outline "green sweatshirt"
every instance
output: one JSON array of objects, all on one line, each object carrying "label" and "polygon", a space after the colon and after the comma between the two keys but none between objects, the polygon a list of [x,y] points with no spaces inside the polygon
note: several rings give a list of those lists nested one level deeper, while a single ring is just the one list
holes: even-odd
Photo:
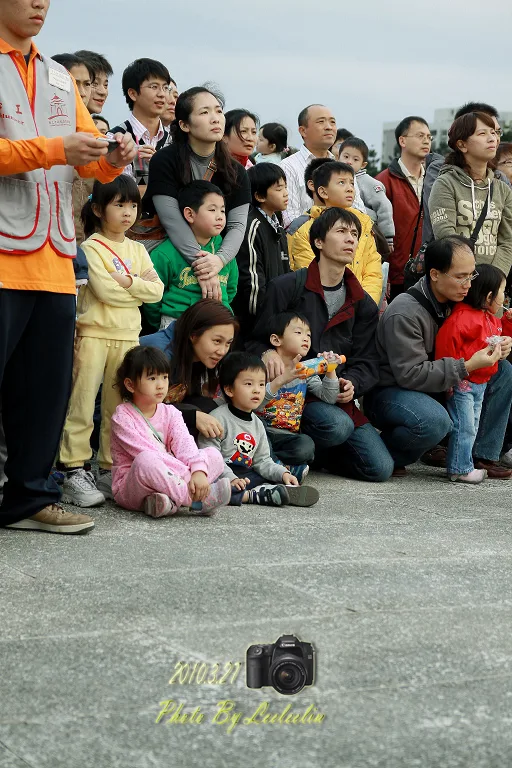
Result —
[{"label": "green sweatshirt", "polygon": [[487,180],[483,183],[476,184],[462,168],[452,165],[446,165],[441,168],[438,178],[433,185],[429,201],[429,209],[434,236],[438,239],[454,234],[470,237],[487,198],[489,190],[489,185],[493,182],[492,200],[475,246],[475,262],[492,264],[500,269],[507,275],[512,265],[512,189],[499,179],[495,178],[492,170],[488,170]]},{"label": "green sweatshirt", "polygon": [[[155,269],[164,285],[164,292],[161,302],[143,305],[143,311],[150,325],[156,329],[160,328],[161,315],[177,318],[191,306],[202,298],[201,288],[192,268],[171,242],[167,238],[163,243],[153,250],[150,255]],[[234,258],[218,274],[222,296],[222,303],[230,308],[230,303],[236,295],[238,279],[238,264]],[[223,239],[219,236],[215,236],[205,246],[201,246],[202,250],[216,253],[219,249]]]}]

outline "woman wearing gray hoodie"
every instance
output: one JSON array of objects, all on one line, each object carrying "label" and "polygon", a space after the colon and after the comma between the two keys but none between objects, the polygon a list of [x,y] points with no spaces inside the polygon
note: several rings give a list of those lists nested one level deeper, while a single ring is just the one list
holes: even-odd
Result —
[{"label": "woman wearing gray hoodie", "polygon": [[478,263],[492,264],[508,274],[512,266],[512,189],[494,175],[493,162],[499,144],[493,119],[487,114],[480,112],[472,112],[456,118],[449,131],[449,145],[452,151],[446,158],[446,162],[432,188],[429,203],[429,208],[434,237],[438,239],[455,234],[470,238],[485,205],[486,215],[475,245],[475,256]]}]

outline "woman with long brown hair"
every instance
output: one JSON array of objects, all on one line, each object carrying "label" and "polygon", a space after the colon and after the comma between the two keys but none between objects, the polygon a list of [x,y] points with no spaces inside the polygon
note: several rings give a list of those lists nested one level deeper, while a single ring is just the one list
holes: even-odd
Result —
[{"label": "woman with long brown hair", "polygon": [[494,174],[494,162],[499,142],[493,118],[484,112],[472,112],[456,118],[449,131],[449,146],[451,150],[432,188],[429,203],[429,208],[434,236],[438,239],[455,234],[476,240],[474,247],[476,262],[492,264],[508,274],[512,264],[512,190]]},{"label": "woman with long brown hair", "polygon": [[166,353],[171,361],[170,389],[167,400],[180,409],[189,430],[194,435],[199,432],[206,437],[219,437],[223,433],[220,424],[210,413],[216,406],[214,399],[218,385],[217,369],[220,362],[230,350],[238,327],[238,322],[230,310],[221,303],[211,299],[203,299],[189,308],[174,322],[165,329],[140,339],[141,345],[157,347]]}]

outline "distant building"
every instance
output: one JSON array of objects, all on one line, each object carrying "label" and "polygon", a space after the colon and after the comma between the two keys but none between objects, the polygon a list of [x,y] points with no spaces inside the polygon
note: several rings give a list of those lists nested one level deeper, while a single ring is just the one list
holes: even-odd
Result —
[{"label": "distant building", "polygon": [[[435,110],[434,115],[434,119],[429,124],[433,140],[432,145],[433,149],[437,149],[442,145],[447,144],[448,138],[448,131],[453,121],[457,108],[445,108]],[[395,155],[396,142],[394,132],[399,120],[395,122],[387,122],[383,124],[383,133],[381,162],[387,164],[392,160]],[[512,111],[505,111],[499,110],[500,118],[500,124],[503,130],[510,130],[512,123]]]}]

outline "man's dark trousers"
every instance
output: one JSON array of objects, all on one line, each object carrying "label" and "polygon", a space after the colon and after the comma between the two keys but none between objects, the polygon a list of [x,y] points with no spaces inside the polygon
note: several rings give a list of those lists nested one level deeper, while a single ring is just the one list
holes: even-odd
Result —
[{"label": "man's dark trousers", "polygon": [[59,487],[49,475],[57,453],[71,390],[76,299],[75,295],[46,292],[0,289],[0,376],[2,400],[2,415],[7,451],[5,471],[7,477],[0,514],[0,525],[4,526],[35,514],[50,504],[58,502],[61,494]]}]

